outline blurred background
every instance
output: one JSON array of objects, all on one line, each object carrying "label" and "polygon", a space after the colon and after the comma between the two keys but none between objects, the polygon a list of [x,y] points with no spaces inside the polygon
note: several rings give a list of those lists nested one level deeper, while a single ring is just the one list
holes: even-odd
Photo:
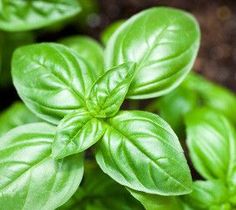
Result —
[{"label": "blurred background", "polygon": [[[56,41],[67,36],[80,34],[87,35],[99,40],[101,32],[110,24],[115,21],[128,18],[132,15],[146,8],[157,6],[168,6],[183,9],[193,14],[198,20],[200,24],[202,35],[201,45],[199,54],[195,63],[194,70],[202,74],[209,79],[223,85],[231,90],[236,91],[236,71],[235,67],[236,61],[236,0],[157,0],[78,0],[83,8],[82,12],[76,17],[68,21],[50,28],[46,28],[25,33],[26,32],[18,33],[0,32],[0,67],[1,71],[0,78],[0,92],[1,96],[0,111],[8,106],[14,101],[18,99],[15,89],[11,84],[10,74],[9,76],[11,54],[15,47],[24,44],[35,42]],[[10,46],[5,43],[11,43]]]}]

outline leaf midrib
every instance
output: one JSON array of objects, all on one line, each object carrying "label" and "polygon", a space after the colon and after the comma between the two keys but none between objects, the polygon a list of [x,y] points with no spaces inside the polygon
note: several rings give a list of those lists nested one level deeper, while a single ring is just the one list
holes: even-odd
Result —
[{"label": "leaf midrib", "polygon": [[[134,143],[136,141],[132,141],[133,140],[129,137],[113,125],[112,124],[108,124],[109,127],[115,131],[123,136],[127,139],[128,139],[130,143],[131,143],[147,157],[165,174],[175,182],[179,185],[181,186],[188,191],[189,189],[176,179],[173,177],[163,169],[162,168],[162,167],[157,164],[153,158],[148,156],[149,155]],[[130,140],[131,139],[131,142]]]},{"label": "leaf midrib", "polygon": [[[59,81],[59,83],[61,83],[65,88],[69,90],[76,96],[77,96],[79,101],[83,103],[84,107],[85,101],[83,95],[77,92],[73,87],[74,86],[70,86],[66,81],[61,78],[56,74],[55,73],[52,69],[50,72],[55,79]],[[39,62],[37,62],[37,64],[47,70],[48,69],[46,65]]]}]

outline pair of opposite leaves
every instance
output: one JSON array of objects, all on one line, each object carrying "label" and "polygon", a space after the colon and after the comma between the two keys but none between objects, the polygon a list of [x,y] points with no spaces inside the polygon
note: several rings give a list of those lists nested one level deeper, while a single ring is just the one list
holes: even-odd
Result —
[{"label": "pair of opposite leaves", "polygon": [[[106,48],[104,59],[106,72],[101,64],[95,65],[93,61],[85,60],[75,52],[58,44],[42,44],[23,47],[17,50],[14,55],[12,65],[13,80],[19,94],[28,107],[39,117],[53,124],[58,124],[55,140],[53,144],[54,157],[60,158],[83,151],[101,139],[96,147],[96,159],[101,169],[119,183],[132,189],[154,194],[169,195],[176,195],[191,192],[191,179],[188,167],[180,145],[176,136],[168,124],[157,116],[150,113],[138,111],[117,112],[125,98],[141,99],[159,96],[169,92],[181,82],[192,66],[199,46],[199,28],[194,19],[188,14],[177,10],[165,8],[153,8],[140,13],[124,23],[111,38]],[[1,162],[10,166],[0,168],[0,173],[3,177],[0,183],[0,204],[10,207],[28,209],[37,202],[38,208],[54,208],[60,205],[70,197],[78,186],[83,174],[83,166],[80,154],[55,161],[51,156],[51,146],[55,133],[54,127],[44,123],[23,126],[14,130],[3,137],[1,143]],[[16,205],[15,200],[21,201]],[[97,57],[104,57],[99,55],[93,55]],[[37,189],[37,193],[31,194]]]}]

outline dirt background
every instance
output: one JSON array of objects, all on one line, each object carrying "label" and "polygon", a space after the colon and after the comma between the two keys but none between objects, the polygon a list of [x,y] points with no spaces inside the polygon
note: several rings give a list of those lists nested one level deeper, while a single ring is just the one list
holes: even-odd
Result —
[{"label": "dirt background", "polygon": [[[97,0],[96,9],[92,8],[93,13],[85,17],[84,23],[76,27],[72,24],[67,25],[65,28],[60,29],[60,31],[49,32],[46,29],[37,39],[38,42],[45,41],[54,41],[62,37],[78,34],[86,34],[98,39],[103,29],[111,23],[120,19],[125,19],[138,12],[146,8],[157,6],[169,6],[183,9],[192,13],[198,20],[200,24],[202,36],[200,51],[195,64],[194,69],[209,79],[221,84],[236,92],[236,71],[235,67],[236,61],[236,0],[171,0]],[[14,87],[11,86],[0,90],[1,99],[0,110],[5,108],[18,98]],[[85,2],[89,0],[82,0]]]}]

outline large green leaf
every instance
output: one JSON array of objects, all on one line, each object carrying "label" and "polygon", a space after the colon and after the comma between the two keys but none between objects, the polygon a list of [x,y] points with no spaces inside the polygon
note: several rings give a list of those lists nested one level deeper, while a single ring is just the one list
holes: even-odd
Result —
[{"label": "large green leaf", "polygon": [[78,187],[82,178],[83,172],[82,156],[73,156],[56,162],[51,156],[51,145],[55,132],[55,127],[45,123],[36,123],[17,127],[0,138],[0,172],[1,176],[0,183],[0,203],[1,209],[8,210],[45,210],[54,209],[66,202],[74,193]]},{"label": "large green leaf", "polygon": [[124,100],[135,73],[135,64],[131,63],[126,63],[113,68],[105,73],[104,75],[100,77],[92,87],[88,97],[86,98],[86,102],[88,109],[93,116],[103,118],[114,116],[119,110]]},{"label": "large green leaf", "polygon": [[10,106],[10,107],[0,114],[0,136],[1,136],[13,128],[17,127],[17,126],[40,121],[40,119],[30,112],[24,104],[20,102],[15,102],[15,103]]},{"label": "large green leaf", "polygon": [[84,36],[72,36],[74,37],[70,37],[60,40],[59,42],[69,47],[77,52],[79,56],[80,56],[85,59],[90,66],[91,64],[91,68],[94,70],[94,74],[96,75],[96,77],[100,76],[104,73],[103,54],[103,50],[100,44],[94,40],[88,37]]},{"label": "large green leaf", "polygon": [[232,176],[234,176],[236,168],[236,131],[227,119],[223,115],[206,108],[197,110],[188,114],[186,122],[187,126],[187,142],[193,164],[200,174],[207,179],[217,179],[219,178],[223,180],[230,181]]},{"label": "large green leaf", "polygon": [[105,127],[102,122],[90,115],[89,111],[83,110],[79,110],[65,116],[60,122],[58,126],[54,142],[52,146],[52,153],[55,158],[62,158],[72,154],[76,154],[77,153],[82,152],[94,144],[99,140],[100,140],[105,130]]},{"label": "large green leaf", "polygon": [[137,63],[137,73],[135,78],[132,83],[128,93],[128,98],[138,99],[156,97],[167,93],[178,85],[185,77],[192,67],[199,47],[200,35],[199,27],[195,19],[188,13],[175,9],[161,7],[159,8],[152,8],[144,11],[134,16],[123,24],[112,36],[110,39],[105,52],[105,61],[107,69],[117,65],[128,61]]},{"label": "large green leaf", "polygon": [[75,15],[80,11],[80,7],[77,0],[38,0],[36,1],[32,0],[28,1],[16,0],[12,1],[6,0],[0,0],[0,29],[7,31],[19,31],[30,30],[40,28],[60,21]]},{"label": "large green leaf", "polygon": [[194,182],[193,187],[193,192],[189,194],[184,196],[184,202],[193,210],[231,210],[233,209],[230,203],[229,202],[229,194],[227,188],[227,186],[222,182],[218,180],[214,180],[210,181],[198,181]]},{"label": "large green leaf", "polygon": [[95,80],[95,76],[92,69],[88,66],[86,62],[73,51],[62,45],[50,43],[44,43],[42,44],[36,44],[18,48],[13,55],[12,68],[13,81],[18,93],[28,107],[39,117],[55,124],[67,114],[72,112],[75,110],[85,106],[84,98]]},{"label": "large green leaf", "polygon": [[108,127],[102,139],[98,144],[96,152],[96,159],[101,169],[119,183],[132,189],[148,193],[164,195],[178,195],[188,193],[191,191],[191,177],[189,169],[177,137],[168,124],[156,115],[147,112],[137,111],[123,111],[113,118],[107,120]]}]

